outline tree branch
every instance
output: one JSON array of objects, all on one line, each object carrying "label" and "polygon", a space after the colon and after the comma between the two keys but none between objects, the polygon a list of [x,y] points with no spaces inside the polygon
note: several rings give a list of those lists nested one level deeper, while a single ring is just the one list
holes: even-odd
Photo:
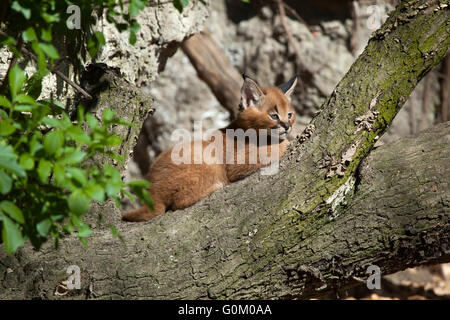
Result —
[{"label": "tree branch", "polygon": [[190,37],[182,43],[182,49],[196,70],[198,75],[210,88],[216,97],[222,105],[230,114],[231,119],[235,119],[238,109],[237,107],[240,102],[240,90],[243,81],[241,75],[231,63],[225,53],[216,43],[207,30],[206,30]]},{"label": "tree branch", "polygon": [[[210,298],[303,298],[325,295],[331,290],[336,291],[365,281],[367,266],[377,264],[384,275],[417,265],[450,261],[450,187],[447,178],[450,174],[448,163],[450,156],[450,121],[430,129],[416,136],[377,148],[361,165],[353,190],[332,210],[328,208],[309,213],[296,212],[289,217],[296,223],[296,233],[285,232],[285,240],[278,239],[275,255],[264,258],[254,251],[254,246],[269,246],[275,234],[267,234],[256,225],[242,223],[242,216],[236,224],[227,210],[228,202],[243,192],[244,182],[233,185],[222,195],[216,194],[188,210],[165,214],[144,225],[122,225],[119,230],[125,238],[126,248],[106,230],[97,230],[87,250],[75,239],[64,241],[59,252],[50,245],[38,252],[23,247],[14,258],[0,251],[0,273],[7,276],[0,286],[0,299],[27,298],[62,298],[53,294],[61,281],[67,278],[66,269],[69,265],[79,265],[82,273],[82,290],[65,291],[68,297],[85,298],[111,298],[187,299]],[[238,245],[242,243],[252,258],[243,264],[240,259],[242,252]],[[246,194],[249,209],[258,205],[251,202],[251,192]],[[264,219],[272,221],[274,217],[268,212],[263,212]],[[220,222],[214,222],[214,217],[219,217]]]}]

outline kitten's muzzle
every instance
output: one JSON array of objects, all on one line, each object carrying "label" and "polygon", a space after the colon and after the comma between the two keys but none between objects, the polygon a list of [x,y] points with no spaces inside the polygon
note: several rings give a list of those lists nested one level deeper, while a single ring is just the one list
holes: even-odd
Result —
[{"label": "kitten's muzzle", "polygon": [[286,138],[288,133],[291,131],[292,127],[290,124],[284,122],[280,122],[280,126],[278,128],[278,132],[279,136],[281,139],[285,139]]}]

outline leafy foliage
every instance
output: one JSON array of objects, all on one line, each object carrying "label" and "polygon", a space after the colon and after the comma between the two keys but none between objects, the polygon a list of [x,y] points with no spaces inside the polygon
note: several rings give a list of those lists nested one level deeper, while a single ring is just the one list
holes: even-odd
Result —
[{"label": "leafy foliage", "polygon": [[174,0],[173,3],[176,9],[181,13],[185,7],[189,4],[189,0]]},{"label": "leafy foliage", "polygon": [[[90,227],[83,222],[82,217],[88,210],[91,201],[104,201],[109,198],[117,200],[124,194],[126,186],[117,170],[107,163],[103,166],[91,164],[95,155],[104,154],[118,161],[124,161],[109,149],[122,143],[121,138],[108,132],[111,125],[129,125],[114,116],[114,112],[109,109],[105,110],[101,124],[92,114],[85,114],[81,106],[78,111],[78,121],[74,124],[64,112],[55,117],[47,103],[35,100],[24,91],[25,74],[16,64],[9,73],[10,98],[2,96],[2,103],[0,129],[0,189],[1,196],[0,209],[0,218],[3,223],[2,237],[7,252],[12,252],[28,238],[37,249],[50,236],[57,239],[64,233],[75,234],[85,243],[85,238],[91,234]],[[142,187],[140,192],[144,193],[149,184],[145,181],[134,181],[129,184],[134,189],[136,185]]]},{"label": "leafy foliage", "polygon": [[[148,182],[140,180],[124,184],[116,167],[108,164],[97,164],[94,159],[101,154],[120,162],[124,160],[111,149],[121,144],[121,138],[111,133],[111,126],[116,125],[132,126],[115,116],[114,111],[106,109],[100,121],[79,106],[77,121],[71,121],[66,112],[68,108],[59,101],[40,99],[43,78],[47,76],[60,55],[54,43],[55,32],[69,40],[83,42],[84,46],[77,46],[75,50],[86,51],[92,59],[97,55],[105,40],[103,33],[92,29],[97,22],[97,17],[104,13],[108,21],[114,24],[118,30],[129,32],[129,43],[135,43],[140,26],[136,19],[139,13],[149,2],[144,0],[131,0],[126,2],[121,0],[8,0],[10,13],[9,20],[13,21],[7,30],[14,35],[0,35],[0,47],[8,46],[14,56],[0,92],[0,219],[1,239],[8,253],[12,253],[28,240],[37,249],[50,238],[55,239],[55,246],[63,235],[75,235],[87,246],[86,238],[91,234],[91,227],[82,220],[92,201],[106,201],[113,198],[119,206],[119,199],[125,195],[132,197],[126,190],[128,186],[145,203],[151,208],[153,202],[146,191],[149,186]],[[37,58],[37,70],[29,77],[19,65],[22,47],[29,47]],[[66,22],[69,15],[66,10],[71,4],[79,7],[81,15],[81,30],[67,28]],[[180,12],[190,3],[186,0],[172,2]],[[115,226],[110,226],[113,236],[120,237]]]}]

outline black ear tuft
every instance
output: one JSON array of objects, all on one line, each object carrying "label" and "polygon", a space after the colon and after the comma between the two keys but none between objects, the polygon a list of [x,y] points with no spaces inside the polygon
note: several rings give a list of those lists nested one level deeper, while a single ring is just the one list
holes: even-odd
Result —
[{"label": "black ear tuft", "polygon": [[298,75],[294,75],[290,80],[283,84],[277,87],[283,91],[283,93],[288,94],[288,93],[290,94],[295,86],[298,78]]}]

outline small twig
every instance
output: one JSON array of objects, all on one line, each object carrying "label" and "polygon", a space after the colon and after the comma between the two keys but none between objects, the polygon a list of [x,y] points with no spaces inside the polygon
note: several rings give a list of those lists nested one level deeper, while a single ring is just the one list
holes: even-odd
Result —
[{"label": "small twig", "polygon": [[59,70],[51,71],[58,76],[63,80],[65,81],[75,89],[81,93],[86,99],[91,100],[93,99],[93,97],[81,87],[71,80],[61,72]]},{"label": "small twig", "polygon": [[295,9],[289,6],[289,5],[282,1],[282,4],[287,11],[292,15],[300,22],[305,25],[310,32],[311,33],[312,31],[310,27],[303,18],[299,15]]},{"label": "small twig", "polygon": [[314,81],[314,75],[316,74],[302,63],[300,51],[294,40],[291,30],[289,28],[286,17],[285,5],[283,0],[273,0],[277,3],[282,25],[285,31],[288,38],[288,42],[290,47],[294,50],[296,58],[296,63],[299,69],[300,76],[302,76],[316,88],[322,95],[327,96],[328,92]]},{"label": "small twig", "polygon": [[[71,80],[61,72],[58,70],[54,70],[54,68],[53,68],[49,70],[59,77],[70,85],[76,90],[82,94],[85,98],[89,100],[93,99],[92,96],[77,84]],[[25,55],[29,57],[36,62],[38,61],[37,57],[31,52],[26,49],[25,47],[21,46],[20,51]],[[7,34],[0,30],[0,34],[7,36]]]},{"label": "small twig", "polygon": [[[159,0],[150,0],[147,5],[147,6],[152,7],[163,5],[171,3],[175,2],[172,0],[168,0],[163,2]],[[129,1],[124,1],[123,4],[128,4],[131,2]]]},{"label": "small twig", "polygon": [[70,57],[67,56],[63,57],[59,59],[56,61],[55,62],[52,68],[52,72],[57,69],[62,62],[69,59],[69,58]]},{"label": "small twig", "polygon": [[282,0],[275,0],[277,4],[279,13],[280,13],[281,22],[286,33],[288,40],[289,44],[295,52],[296,57],[299,65],[302,70],[305,69],[303,65],[300,60],[301,54],[300,56],[300,51],[295,42],[291,31],[287,24],[285,8],[284,3]]},{"label": "small twig", "polygon": [[[51,69],[50,71],[59,77],[70,85],[76,90],[82,94],[85,98],[89,100],[93,99],[92,96],[77,84],[70,79],[60,71]],[[32,59],[37,62],[38,60],[36,56],[25,48],[22,48],[21,50],[23,54],[28,56]]]},{"label": "small twig", "polygon": [[359,5],[357,1],[352,1],[352,7],[351,14],[353,22],[352,31],[352,33],[350,39],[350,48],[354,57],[357,53],[358,47],[357,39],[357,35],[359,30]]}]

